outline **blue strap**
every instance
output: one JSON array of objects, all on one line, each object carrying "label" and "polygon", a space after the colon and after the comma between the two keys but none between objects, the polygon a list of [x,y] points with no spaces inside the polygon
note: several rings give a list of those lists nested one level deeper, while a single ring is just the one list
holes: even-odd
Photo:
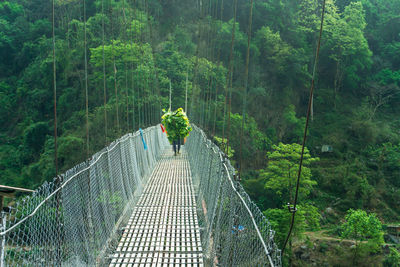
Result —
[{"label": "blue strap", "polygon": [[141,128],[139,128],[140,133],[142,142],[143,142],[144,150],[147,150],[148,148],[143,136],[143,132]]}]

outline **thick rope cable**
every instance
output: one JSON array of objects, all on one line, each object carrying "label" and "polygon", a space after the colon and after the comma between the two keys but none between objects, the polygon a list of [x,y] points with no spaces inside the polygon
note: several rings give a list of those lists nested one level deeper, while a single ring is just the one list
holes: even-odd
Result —
[{"label": "thick rope cable", "polygon": [[90,153],[89,136],[89,118],[88,97],[88,75],[87,54],[87,37],[86,8],[86,0],[83,0],[83,4],[84,30],[84,60],[85,82],[85,105],[86,125],[86,158],[89,158]]},{"label": "thick rope cable", "polygon": [[104,0],[102,0],[101,6],[102,12],[102,54],[103,74],[103,91],[104,111],[104,119],[105,139],[105,144],[107,144],[107,134],[108,136],[107,129],[107,111],[106,107],[107,103],[107,97],[106,78],[106,73],[105,68],[106,70],[105,57],[105,28],[104,15],[105,17],[104,8]]},{"label": "thick rope cable", "polygon": [[54,148],[55,146],[54,153],[54,157],[56,177],[58,174],[58,163],[57,142],[57,92],[56,71],[56,64],[55,43],[55,0],[53,0],[52,3],[52,38],[53,52],[52,50],[53,56],[53,93],[54,113]]},{"label": "thick rope cable", "polygon": [[240,142],[240,157],[239,164],[240,162],[239,169],[239,180],[241,176],[241,174],[243,161],[243,142],[244,130],[246,115],[247,98],[248,84],[248,76],[249,62],[250,50],[251,40],[252,26],[253,4],[253,0],[251,0],[250,6],[250,10],[248,26],[248,40],[247,45],[246,58],[244,84],[243,108],[242,117],[241,131]]},{"label": "thick rope cable", "polygon": [[296,188],[294,203],[292,208],[289,203],[288,206],[289,210],[292,214],[290,228],[285,241],[284,245],[282,249],[282,255],[283,255],[287,244],[290,238],[293,228],[295,220],[295,216],[297,209],[296,207],[297,205],[299,188],[303,161],[305,145],[306,141],[309,122],[311,111],[311,107],[314,89],[315,78],[316,74],[316,70],[319,56],[320,46],[322,35],[324,18],[325,8],[325,0],[323,0],[321,19],[319,35],[317,48],[314,62],[310,92],[306,119],[304,131],[302,146],[301,154],[298,172]]}]

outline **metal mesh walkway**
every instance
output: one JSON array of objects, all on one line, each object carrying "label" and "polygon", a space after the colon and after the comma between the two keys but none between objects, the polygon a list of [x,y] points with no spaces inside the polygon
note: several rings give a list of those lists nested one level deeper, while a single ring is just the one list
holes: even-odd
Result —
[{"label": "metal mesh walkway", "polygon": [[182,154],[175,157],[169,148],[164,153],[161,159],[157,164],[141,196],[123,233],[115,253],[112,257],[110,267],[135,266],[203,266],[203,259],[199,228],[196,210],[195,192],[193,187],[191,173],[186,151],[182,148]]}]

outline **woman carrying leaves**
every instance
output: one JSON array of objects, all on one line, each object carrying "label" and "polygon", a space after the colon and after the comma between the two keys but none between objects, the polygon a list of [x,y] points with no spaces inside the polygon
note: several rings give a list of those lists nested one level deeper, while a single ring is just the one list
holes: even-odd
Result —
[{"label": "woman carrying leaves", "polygon": [[173,145],[174,155],[176,156],[180,151],[181,140],[188,136],[192,129],[189,123],[189,120],[186,115],[182,108],[179,108],[175,111],[168,110],[166,113],[165,109],[163,110],[164,114],[162,117],[162,123],[165,127],[167,135],[169,142]]}]

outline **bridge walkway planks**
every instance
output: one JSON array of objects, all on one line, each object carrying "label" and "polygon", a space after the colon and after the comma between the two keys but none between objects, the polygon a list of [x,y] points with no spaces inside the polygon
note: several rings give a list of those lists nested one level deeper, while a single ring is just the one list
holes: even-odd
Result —
[{"label": "bridge walkway planks", "polygon": [[193,187],[191,173],[186,151],[182,149],[181,154],[174,156],[170,148],[165,150],[161,159],[157,164],[134,209],[110,263],[109,267],[182,266],[203,267],[204,265],[196,207],[195,191]]}]

